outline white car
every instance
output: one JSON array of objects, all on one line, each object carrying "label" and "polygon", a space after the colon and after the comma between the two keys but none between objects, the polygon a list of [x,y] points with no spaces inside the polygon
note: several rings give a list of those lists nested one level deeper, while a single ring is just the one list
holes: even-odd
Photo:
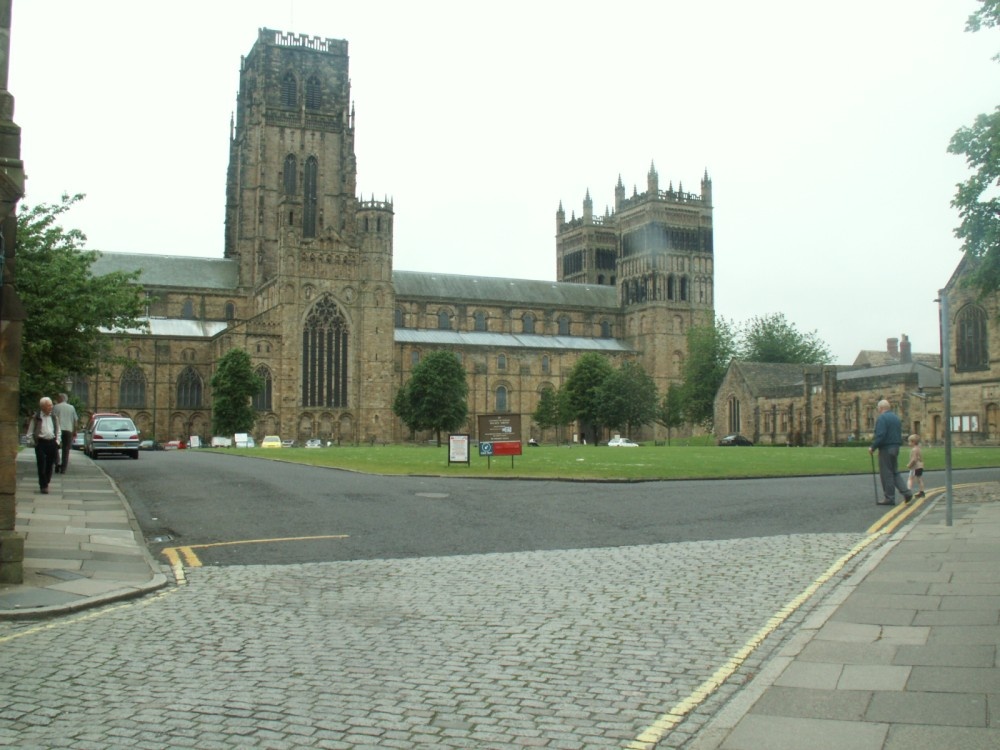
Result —
[{"label": "white car", "polygon": [[317,438],[313,438],[306,441],[305,448],[322,448],[323,446],[322,440]]},{"label": "white car", "polygon": [[636,443],[627,438],[618,437],[610,439],[607,445],[610,447],[639,447],[638,443]]}]

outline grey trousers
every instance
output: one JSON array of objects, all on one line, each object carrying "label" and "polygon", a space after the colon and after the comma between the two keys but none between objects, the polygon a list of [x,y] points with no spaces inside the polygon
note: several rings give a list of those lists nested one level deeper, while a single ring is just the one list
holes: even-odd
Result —
[{"label": "grey trousers", "polygon": [[883,446],[878,449],[879,457],[879,472],[883,489],[884,501],[895,502],[895,490],[897,489],[905,496],[911,492],[906,485],[906,481],[899,473],[898,464],[900,445],[893,445]]}]

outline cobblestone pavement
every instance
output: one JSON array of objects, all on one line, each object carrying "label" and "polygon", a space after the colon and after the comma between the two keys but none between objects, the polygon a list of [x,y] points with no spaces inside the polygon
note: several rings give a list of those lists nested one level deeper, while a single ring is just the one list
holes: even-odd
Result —
[{"label": "cobblestone pavement", "polygon": [[[805,535],[619,548],[274,566],[198,568],[188,570],[185,583],[146,597],[50,621],[0,621],[0,649],[7,692],[0,697],[0,745],[22,748],[370,748],[624,748],[668,709],[689,697],[783,608],[865,537],[842,535]],[[745,660],[732,677],[687,715],[658,747],[681,748],[744,683],[827,590],[822,589]]]}]

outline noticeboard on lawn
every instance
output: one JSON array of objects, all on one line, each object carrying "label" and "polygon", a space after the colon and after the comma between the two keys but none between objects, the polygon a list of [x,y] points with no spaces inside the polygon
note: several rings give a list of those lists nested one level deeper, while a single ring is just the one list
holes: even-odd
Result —
[{"label": "noticeboard on lawn", "polygon": [[487,414],[478,416],[478,435],[480,456],[507,456],[522,455],[521,430],[521,418],[519,414]]}]

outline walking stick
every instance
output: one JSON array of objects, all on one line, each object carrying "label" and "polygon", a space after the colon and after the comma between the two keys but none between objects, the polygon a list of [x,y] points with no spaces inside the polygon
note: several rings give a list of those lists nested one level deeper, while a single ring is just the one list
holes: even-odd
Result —
[{"label": "walking stick", "polygon": [[874,460],[874,454],[870,452],[871,463],[872,467],[873,485],[875,497],[875,502],[878,503],[879,501],[877,479],[876,481],[876,476]]}]

